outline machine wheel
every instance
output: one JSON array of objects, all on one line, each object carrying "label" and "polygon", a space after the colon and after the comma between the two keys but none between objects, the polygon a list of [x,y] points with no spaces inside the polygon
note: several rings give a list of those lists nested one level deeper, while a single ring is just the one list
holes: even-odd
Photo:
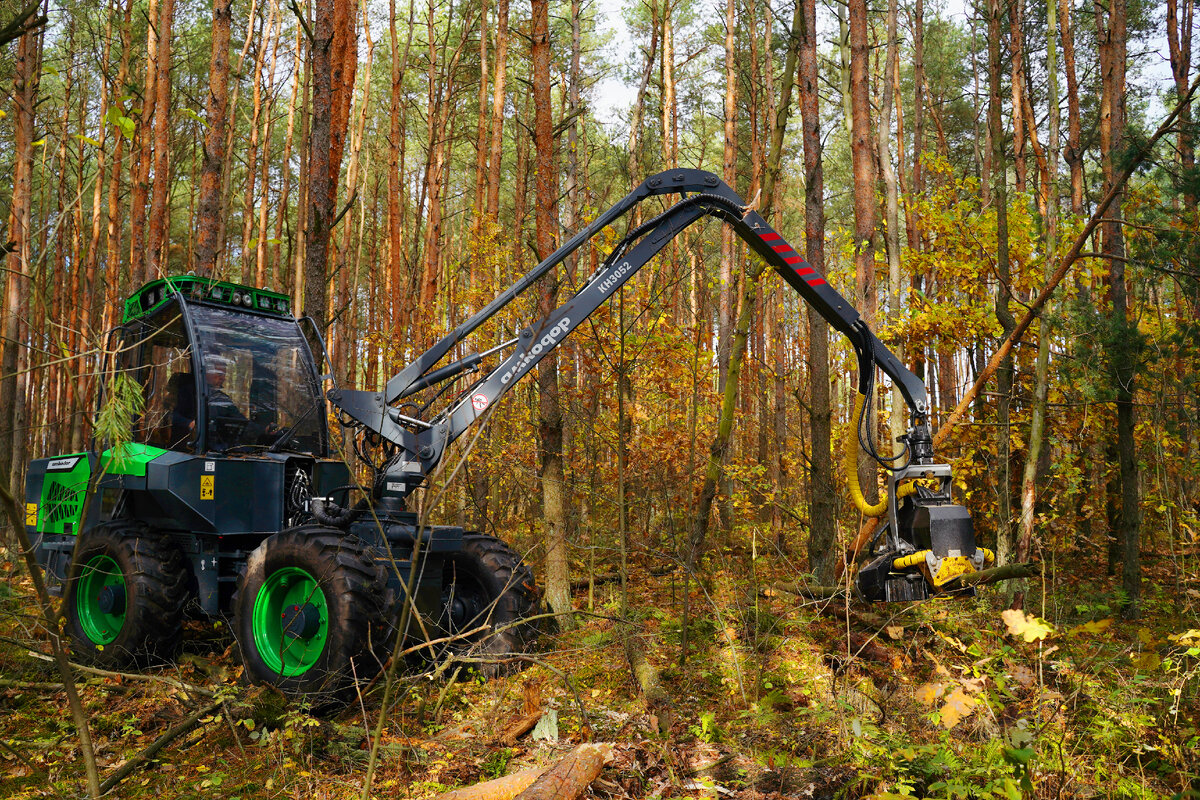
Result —
[{"label": "machine wheel", "polygon": [[[488,629],[464,636],[451,646],[454,651],[492,657],[524,652],[531,646],[538,633],[535,622],[520,622],[538,612],[539,598],[532,571],[506,543],[495,537],[479,534],[465,534],[462,550],[446,559],[443,578],[441,629],[448,635],[464,634],[486,624]],[[503,663],[484,663],[478,670],[488,677],[505,672]]]},{"label": "machine wheel", "polygon": [[166,537],[157,535],[137,523],[115,522],[84,533],[77,544],[65,595],[64,607],[74,655],[95,665],[117,670],[171,660],[176,654],[181,641],[183,609],[188,596],[189,572],[182,552]]},{"label": "machine wheel", "polygon": [[234,627],[247,680],[274,685],[287,695],[307,698],[320,704],[343,700],[356,681],[370,680],[382,666],[377,655],[385,644],[384,576],[361,541],[337,529],[308,524],[272,535],[251,553],[233,598]]}]

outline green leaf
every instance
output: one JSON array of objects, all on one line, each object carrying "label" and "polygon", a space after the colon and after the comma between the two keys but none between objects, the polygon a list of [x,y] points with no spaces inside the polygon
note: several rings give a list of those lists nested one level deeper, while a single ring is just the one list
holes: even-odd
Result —
[{"label": "green leaf", "polygon": [[1008,748],[1005,749],[1005,755],[1015,763],[1026,765],[1032,758],[1035,754],[1035,750],[1031,746],[1018,749]]},{"label": "green leaf", "polygon": [[121,134],[127,139],[132,139],[136,132],[136,124],[133,119],[124,115],[121,108],[115,106],[109,108],[106,114],[106,121],[115,126]]},{"label": "green leaf", "polygon": [[75,138],[92,145],[93,146],[98,148],[101,147],[101,143],[95,139],[91,137],[85,135],[79,134],[75,134]]},{"label": "green leaf", "polygon": [[184,116],[188,117],[198,122],[206,128],[209,127],[207,122],[197,113],[193,110],[189,108],[184,108],[180,110]]}]

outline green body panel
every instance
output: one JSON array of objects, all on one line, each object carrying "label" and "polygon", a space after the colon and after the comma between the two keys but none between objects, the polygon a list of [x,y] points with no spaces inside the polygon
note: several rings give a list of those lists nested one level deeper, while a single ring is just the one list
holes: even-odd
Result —
[{"label": "green body panel", "polygon": [[98,460],[93,452],[75,453],[38,460],[44,467],[40,490],[27,498],[26,521],[37,533],[59,535],[76,535],[80,530],[87,492],[95,464],[99,461],[102,475],[146,477],[148,464],[169,451],[149,445],[130,443],[103,451]]},{"label": "green body panel", "polygon": [[78,534],[87,490],[92,472],[92,454],[84,452],[49,458],[46,462],[40,497],[35,508],[27,501],[26,511],[27,523],[32,519],[36,519],[36,530],[41,533],[54,534]]},{"label": "green body panel", "polygon": [[140,443],[128,443],[105,451],[102,456],[103,472],[107,474],[145,477],[147,473],[147,466],[150,462],[168,452],[162,448]]},{"label": "green body panel", "polygon": [[290,299],[288,295],[229,282],[214,280],[191,275],[164,278],[147,283],[126,301],[123,316],[123,323],[151,315],[167,303],[177,293],[188,299],[203,300],[242,309],[283,316],[290,316]]}]

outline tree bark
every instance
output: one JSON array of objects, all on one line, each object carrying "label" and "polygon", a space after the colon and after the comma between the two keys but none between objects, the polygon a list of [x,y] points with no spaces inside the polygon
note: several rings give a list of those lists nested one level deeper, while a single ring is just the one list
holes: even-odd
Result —
[{"label": "tree bark", "polygon": [[[572,627],[567,531],[567,502],[564,480],[563,447],[563,419],[560,405],[557,350],[552,350],[538,365],[540,470],[542,484],[546,565],[546,597],[561,630]],[[533,86],[536,190],[535,204],[536,247],[539,260],[547,257],[554,251],[558,224],[558,186],[552,118],[550,79],[549,0],[533,0],[531,50]],[[544,277],[538,305],[539,316],[545,320],[557,304],[557,283],[554,274]],[[534,339],[541,333],[534,331]]]},{"label": "tree bark", "polygon": [[[1044,442],[1048,394],[1048,367],[1051,332],[1050,309],[1048,305],[1039,315],[1040,323],[1035,372],[1035,392],[1030,427],[1028,451],[1022,478],[1021,513],[1015,558],[1019,562],[1028,561],[1035,527],[1039,462]],[[1059,90],[1057,70],[1057,11],[1055,2],[1048,3],[1047,57],[1048,93],[1048,142],[1047,161],[1049,175],[1057,175],[1059,140]],[[1045,252],[1046,256],[1044,273],[1047,279],[1052,273],[1052,264],[1058,247],[1058,186],[1056,180],[1050,180],[1047,187]],[[1024,607],[1024,587],[1019,587],[1014,597],[1014,607]]]},{"label": "tree bark", "polygon": [[1059,12],[1063,50],[1063,66],[1067,89],[1068,125],[1068,139],[1064,157],[1070,167],[1071,199],[1071,210],[1073,215],[1080,216],[1084,215],[1082,126],[1071,13],[1071,0],[1059,0]]},{"label": "tree bark", "polygon": [[[120,234],[122,229],[120,201],[126,137],[123,131],[118,130],[113,151],[107,198],[107,226],[105,234],[105,281],[107,288],[104,294],[104,305],[101,313],[102,329],[107,330],[113,326],[117,312],[119,286],[126,285],[121,278]],[[127,0],[121,30],[121,54],[115,86],[120,87],[126,85],[132,40],[132,14],[133,0]],[[125,115],[125,103],[118,101],[115,107],[121,115]]]},{"label": "tree bark", "polygon": [[527,769],[505,776],[448,792],[436,796],[433,800],[512,800],[531,785],[549,769],[551,764]]},{"label": "tree bark", "polygon": [[488,70],[488,0],[482,0],[480,13],[479,36],[479,84],[478,88],[475,147],[476,151],[474,182],[474,199],[472,207],[471,232],[473,240],[479,236],[485,205],[489,147],[487,76]]},{"label": "tree bark", "polygon": [[312,316],[322,330],[327,322],[327,280],[328,254],[334,210],[333,204],[331,127],[333,123],[331,50],[334,37],[334,0],[315,0],[315,15],[311,45],[312,79],[311,124],[308,140],[308,224],[305,234],[304,290],[303,313]]},{"label": "tree bark", "polygon": [[[876,175],[872,151],[870,125],[871,114],[869,76],[868,10],[866,0],[850,0],[848,4],[850,61],[850,88],[852,119],[851,147],[853,171],[855,299],[860,313],[869,326],[876,327],[878,302],[876,284],[874,237],[877,219],[875,197]],[[873,504],[878,501],[877,472],[873,461],[860,451],[858,461],[859,482],[866,500]],[[868,420],[867,425],[875,426],[875,420]]]},{"label": "tree bark", "polygon": [[[995,293],[995,313],[1006,338],[1013,332],[1015,321],[1009,307],[1011,272],[1009,255],[1007,200],[1007,176],[1004,145],[1005,133],[1002,122],[1001,72],[1002,66],[1000,52],[1003,12],[1001,0],[989,0],[988,34],[989,90],[988,123],[992,145],[992,201],[995,207],[997,236],[996,253],[998,280]],[[1011,558],[1014,546],[1012,535],[1010,410],[1013,381],[1013,359],[1010,353],[1001,363],[997,379],[997,398],[996,461],[993,469],[997,495],[996,546],[997,564],[1007,563]]]},{"label": "tree bark", "polygon": [[151,194],[149,228],[147,240],[145,276],[147,280],[164,277],[169,268],[166,262],[169,230],[170,150],[171,86],[170,73],[174,0],[161,0],[160,13],[158,21],[158,49],[156,62],[154,128],[154,150],[153,157],[154,179]]},{"label": "tree bark", "polygon": [[[808,544],[809,569],[819,583],[832,583],[834,572],[837,498],[831,449],[832,421],[828,345],[828,322],[810,311],[808,315],[809,350],[808,369],[811,395],[809,404],[810,440],[810,532]],[[802,120],[805,179],[806,260],[820,275],[825,273],[824,237],[823,166],[819,100],[819,72],[815,4],[801,2],[799,66],[798,74]]]},{"label": "tree bark", "polygon": [[28,346],[21,336],[21,317],[29,311],[29,287],[33,249],[32,204],[32,179],[34,163],[33,139],[41,66],[41,32],[24,33],[17,41],[13,74],[13,97],[15,108],[13,185],[7,222],[8,239],[3,322],[3,353],[0,357],[0,483],[14,482],[14,494],[20,487],[15,485],[23,477],[25,464],[14,460],[17,449],[17,436],[27,436],[17,406],[23,404],[24,382],[19,366]]},{"label": "tree bark", "polygon": [[612,746],[605,743],[586,743],[578,746],[541,776],[529,787],[516,796],[513,800],[573,800],[583,793],[595,778],[599,776],[605,764],[612,759]]},{"label": "tree bark", "polygon": [[497,6],[495,63],[492,90],[492,106],[490,124],[490,142],[488,187],[486,211],[488,219],[493,223],[497,221],[499,210],[500,179],[502,166],[503,144],[503,129],[507,66],[509,0],[498,0]]},{"label": "tree bark", "polygon": [[[1181,9],[1178,0],[1167,0],[1166,23],[1171,67],[1178,97],[1182,97],[1187,90],[1191,66],[1194,0],[1184,0]],[[1180,112],[1180,127],[1177,140],[1181,172],[1185,178],[1187,186],[1191,186],[1191,173],[1195,165],[1193,134],[1191,127],[1191,109],[1189,105]],[[1184,191],[1184,206],[1194,216],[1197,209],[1197,199],[1194,192],[1189,189]]]},{"label": "tree bark", "polygon": [[1024,0],[1010,0],[1006,4],[1009,16],[1010,38],[1010,83],[1012,106],[1012,119],[1013,131],[1012,135],[1015,179],[1015,189],[1017,193],[1024,193],[1027,189],[1026,133],[1023,112],[1025,87],[1023,61],[1023,39],[1022,24],[1024,12]]},{"label": "tree bark", "polygon": [[229,61],[229,48],[232,19],[232,0],[214,0],[213,9],[212,49],[209,74],[209,91],[207,103],[207,127],[204,140],[198,212],[198,231],[195,268],[200,276],[212,276],[216,268],[219,224],[227,128]]},{"label": "tree bark", "polygon": [[[892,111],[895,96],[899,46],[897,25],[898,0],[888,0],[886,28],[887,44],[882,103],[877,126],[879,158],[885,190],[885,239],[889,281],[888,289],[889,317],[893,324],[898,324],[901,317],[901,276],[899,198],[898,182],[890,151]],[[892,443],[896,442],[907,430],[907,406],[897,384],[893,383],[890,428]],[[896,342],[891,346],[895,355],[903,364],[904,354],[902,343]]]},{"label": "tree bark", "polygon": [[1140,618],[1140,495],[1135,433],[1136,422],[1134,396],[1140,337],[1135,324],[1129,320],[1129,302],[1125,271],[1125,246],[1123,236],[1123,191],[1117,186],[1118,160],[1124,160],[1124,130],[1126,122],[1126,77],[1127,33],[1125,0],[1111,0],[1107,8],[1098,0],[1095,4],[1097,30],[1101,56],[1102,95],[1107,101],[1101,103],[1100,137],[1106,189],[1116,188],[1104,228],[1104,247],[1109,259],[1109,291],[1112,319],[1109,362],[1117,412],[1116,446],[1119,464],[1120,500],[1117,532],[1122,554],[1122,585],[1125,595],[1123,615],[1127,620]]},{"label": "tree bark", "polygon": [[[727,379],[733,334],[732,327],[733,318],[737,313],[737,275],[735,265],[737,251],[734,232],[727,226],[722,226],[721,239],[718,331],[718,368],[719,372],[718,389],[723,391]],[[725,183],[736,190],[737,138],[736,116],[737,82],[735,37],[737,22],[735,0],[726,0],[725,29],[725,77],[723,178]]]},{"label": "tree bark", "polygon": [[136,286],[147,280],[147,266],[146,231],[148,184],[153,153],[152,148],[152,131],[158,94],[156,90],[159,38],[157,34],[159,23],[159,0],[149,0],[146,13],[152,24],[148,25],[146,71],[141,111],[136,130],[138,149],[137,159],[133,169],[130,208],[130,259],[131,283]]}]

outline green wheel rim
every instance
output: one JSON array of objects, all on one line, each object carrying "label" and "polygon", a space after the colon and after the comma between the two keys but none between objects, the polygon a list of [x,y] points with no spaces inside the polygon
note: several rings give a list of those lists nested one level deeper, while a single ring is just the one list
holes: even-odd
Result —
[{"label": "green wheel rim", "polygon": [[[324,650],[328,633],[328,606],[325,595],[315,579],[304,569],[289,567],[272,572],[257,593],[252,614],[252,628],[257,652],[266,666],[273,672],[286,677],[303,674],[315,665]],[[295,615],[303,609],[308,615],[309,626],[298,625]]]},{"label": "green wheel rim", "polygon": [[[123,627],[127,602],[127,588],[123,573],[115,560],[107,555],[96,555],[84,565],[77,581],[75,596],[75,605],[78,619],[85,635],[97,645],[106,645],[115,640]],[[109,611],[102,605],[102,596],[109,599]]]}]

